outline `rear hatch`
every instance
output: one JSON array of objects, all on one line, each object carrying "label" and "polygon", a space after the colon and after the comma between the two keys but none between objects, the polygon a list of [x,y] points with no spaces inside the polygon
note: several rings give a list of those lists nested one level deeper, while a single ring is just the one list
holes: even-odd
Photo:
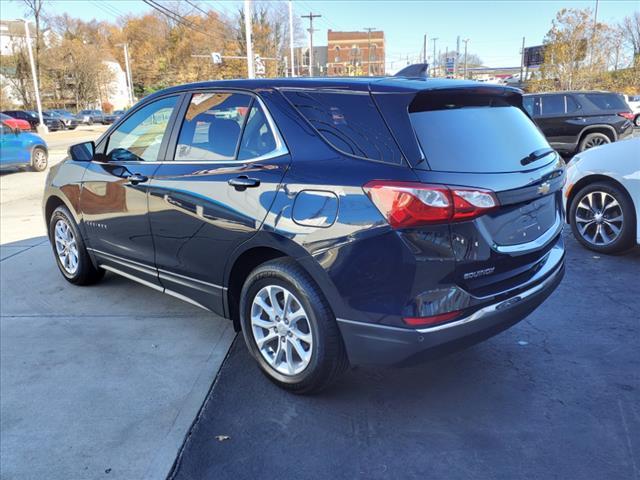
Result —
[{"label": "rear hatch", "polygon": [[485,189],[494,192],[497,205],[472,220],[451,222],[451,239],[456,261],[455,283],[473,295],[480,297],[499,294],[519,287],[529,282],[543,266],[557,240],[563,225],[563,211],[561,193],[564,177],[563,162],[522,108],[522,97],[518,91],[501,88],[459,88],[420,92],[409,105],[409,117],[423,158],[413,168],[422,183]]}]

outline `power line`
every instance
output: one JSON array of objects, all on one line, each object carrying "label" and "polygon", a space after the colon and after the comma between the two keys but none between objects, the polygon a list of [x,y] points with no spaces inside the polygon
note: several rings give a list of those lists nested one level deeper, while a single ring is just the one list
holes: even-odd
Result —
[{"label": "power line", "polygon": [[178,23],[206,36],[215,39],[215,37],[211,35],[207,32],[200,29],[197,25],[186,18],[159,4],[152,0],[141,0],[145,3],[164,15]]}]

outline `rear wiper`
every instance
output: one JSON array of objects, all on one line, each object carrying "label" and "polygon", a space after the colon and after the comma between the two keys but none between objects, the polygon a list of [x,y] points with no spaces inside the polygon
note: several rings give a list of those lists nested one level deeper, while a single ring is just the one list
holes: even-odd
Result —
[{"label": "rear wiper", "polygon": [[524,166],[539,160],[552,153],[555,153],[555,150],[551,148],[545,148],[534,151],[526,157],[520,160],[520,164]]}]

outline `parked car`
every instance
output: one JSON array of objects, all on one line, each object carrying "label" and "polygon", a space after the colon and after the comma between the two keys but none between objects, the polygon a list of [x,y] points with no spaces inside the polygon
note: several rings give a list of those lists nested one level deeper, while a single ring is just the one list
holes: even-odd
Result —
[{"label": "parked car", "polygon": [[2,121],[0,124],[0,169],[31,167],[35,171],[42,171],[46,169],[48,164],[48,151],[46,143],[42,138],[35,134],[11,127]]},{"label": "parked car", "polygon": [[93,125],[95,123],[104,123],[104,113],[100,110],[94,110],[88,109],[90,110],[83,110],[78,113],[76,117],[80,123],[89,125]]},{"label": "parked car", "polygon": [[31,130],[31,125],[26,120],[18,119],[9,116],[4,114],[5,113],[0,113],[0,121],[5,124],[11,128],[20,130],[27,131]]},{"label": "parked car", "polygon": [[[3,113],[17,119],[24,120],[30,124],[32,131],[36,131],[40,122],[39,117],[37,112],[25,110],[7,110],[2,112]],[[48,115],[43,112],[43,121],[44,123],[50,131],[57,131],[65,128],[61,121]]]},{"label": "parked car", "polygon": [[634,116],[634,123],[636,127],[640,127],[640,95],[625,95],[624,97],[628,106],[632,112]]},{"label": "parked car", "polygon": [[564,189],[567,217],[574,235],[579,242],[588,248],[601,253],[616,253],[624,251],[636,244],[640,244],[640,163],[640,138],[633,138],[625,141],[592,149],[575,156],[567,168],[567,182]]},{"label": "parked car", "polygon": [[126,110],[116,110],[113,112],[113,116],[114,114],[116,120],[123,116],[126,112]]},{"label": "parked car", "polygon": [[564,273],[562,184],[565,164],[523,110],[519,89],[443,79],[274,79],[207,82],[169,88],[144,98],[96,141],[72,146],[69,159],[53,167],[47,180],[43,207],[53,251],[63,277],[81,286],[99,281],[108,270],[232,319],[263,372],[276,384],[299,393],[316,391],[330,384],[350,364],[408,364],[480,341],[518,322],[536,308],[556,288]]},{"label": "parked car", "polygon": [[66,129],[71,130],[75,129],[79,124],[79,122],[75,116],[69,112],[62,110],[50,110],[46,112],[48,115],[61,121]]},{"label": "parked car", "polygon": [[620,140],[631,134],[633,129],[633,115],[621,95],[607,92],[574,91],[524,95],[523,100],[524,106],[545,135],[552,147],[566,154],[573,154],[597,146]]}]

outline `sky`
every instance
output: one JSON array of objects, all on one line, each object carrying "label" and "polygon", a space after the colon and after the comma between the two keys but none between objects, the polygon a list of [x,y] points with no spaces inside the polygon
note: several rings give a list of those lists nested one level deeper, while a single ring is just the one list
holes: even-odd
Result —
[{"label": "sky", "polygon": [[[385,31],[387,70],[392,73],[407,64],[407,57],[412,64],[421,56],[424,33],[431,39],[437,36],[436,51],[455,50],[457,36],[468,40],[469,52],[477,54],[486,65],[494,67],[519,66],[522,41],[523,36],[527,47],[541,43],[557,11],[563,8],[595,8],[596,0],[578,1],[565,0],[441,1],[371,0],[367,1],[313,0],[293,0],[294,15],[319,14],[323,16],[314,20],[314,45],[327,45],[327,30],[360,30],[371,27]],[[96,19],[113,21],[121,14],[140,14],[152,9],[141,0],[48,0],[45,9],[54,14],[66,13],[84,20]],[[614,23],[640,9],[640,0],[598,0],[598,21]],[[205,9],[212,8],[225,15],[231,15],[243,6],[238,0],[190,0]],[[23,18],[25,12],[21,0],[0,0],[0,18],[5,19]],[[429,40],[428,55],[433,55],[433,42]]]}]

